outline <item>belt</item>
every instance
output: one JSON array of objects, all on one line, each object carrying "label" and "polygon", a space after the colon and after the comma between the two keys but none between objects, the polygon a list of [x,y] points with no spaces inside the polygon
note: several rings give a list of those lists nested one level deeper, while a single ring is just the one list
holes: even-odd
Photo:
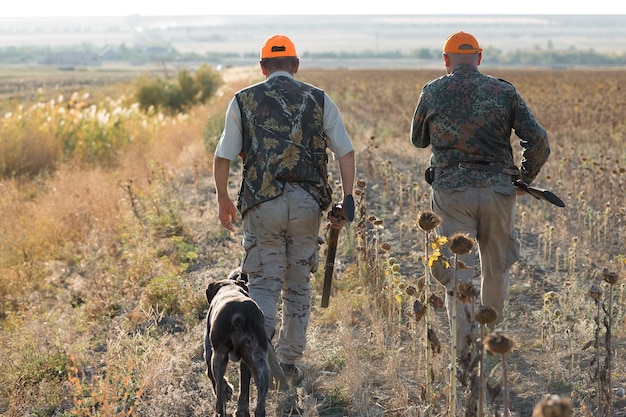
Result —
[{"label": "belt", "polygon": [[436,177],[444,170],[453,168],[464,169],[482,170],[501,173],[518,178],[521,176],[521,172],[517,167],[507,168],[490,165],[487,163],[475,162],[477,163],[460,162],[454,165],[450,165],[443,167],[431,167],[426,170],[425,175],[426,180],[430,185]]},{"label": "belt", "polygon": [[509,175],[516,176],[520,176],[521,174],[520,170],[516,167],[510,168],[499,167],[481,163],[472,163],[460,162],[455,166],[462,169],[466,169],[483,170],[496,172],[503,173]]}]

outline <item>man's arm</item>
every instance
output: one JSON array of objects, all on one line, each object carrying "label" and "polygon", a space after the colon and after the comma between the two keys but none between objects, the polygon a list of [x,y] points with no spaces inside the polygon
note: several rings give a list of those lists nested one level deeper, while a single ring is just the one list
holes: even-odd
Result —
[{"label": "man's arm", "polygon": [[418,148],[425,148],[430,145],[430,138],[426,114],[425,97],[424,91],[421,92],[413,117],[410,132],[410,138],[413,145]]},{"label": "man's arm", "polygon": [[517,95],[517,105],[515,109],[515,119],[513,127],[515,133],[520,139],[520,144],[523,150],[520,167],[522,175],[522,181],[529,184],[533,181],[547,160],[550,154],[550,146],[548,136],[546,132],[543,128],[536,120],[532,112],[518,92]]},{"label": "man's arm", "polygon": [[214,158],[213,169],[213,173],[219,208],[219,219],[223,227],[224,227],[230,231],[234,231],[234,223],[237,218],[237,210],[234,204],[228,194],[228,183],[230,164],[230,160],[216,156]]},{"label": "man's arm", "polygon": [[355,167],[355,151],[351,151],[339,158],[339,165],[344,198],[347,194],[352,194],[354,185],[356,168]]}]

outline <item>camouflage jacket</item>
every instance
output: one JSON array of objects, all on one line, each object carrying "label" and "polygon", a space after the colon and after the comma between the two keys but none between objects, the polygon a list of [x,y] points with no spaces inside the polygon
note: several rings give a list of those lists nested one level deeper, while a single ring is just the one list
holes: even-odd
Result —
[{"label": "camouflage jacket", "polygon": [[314,197],[322,209],[327,209],[332,200],[332,191],[328,183],[327,165],[328,161],[327,146],[327,139],[323,131],[324,92],[318,88],[285,76],[276,76],[238,92],[236,96],[242,117],[243,141],[242,155],[244,164],[243,177],[237,207],[242,214],[256,205],[281,195],[285,182],[297,182]]},{"label": "camouflage jacket", "polygon": [[511,134],[514,130],[523,148],[520,167],[522,181],[529,183],[535,178],[550,154],[549,142],[545,130],[539,125],[531,111],[513,85],[503,80],[482,74],[477,69],[465,64],[456,67],[452,73],[431,81],[423,87],[414,115],[411,128],[411,140],[414,146],[422,149],[432,144],[431,167],[435,167],[436,174],[432,188],[456,188],[468,186],[487,186],[511,184],[511,176],[491,170],[459,168],[459,163],[478,164],[510,169],[515,167],[511,143]]}]

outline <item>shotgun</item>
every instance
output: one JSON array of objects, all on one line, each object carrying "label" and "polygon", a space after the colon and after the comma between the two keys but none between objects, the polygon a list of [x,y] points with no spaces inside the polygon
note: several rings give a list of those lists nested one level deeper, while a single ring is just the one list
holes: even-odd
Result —
[{"label": "shotgun", "polygon": [[[329,304],[329,300],[332,282],[339,230],[332,227],[330,227],[328,241],[326,262],[323,286],[321,305],[322,308],[327,308]],[[353,221],[354,219],[355,210],[353,196],[350,194],[345,196],[344,201],[335,204],[329,213],[329,217],[340,218],[349,221]]]}]

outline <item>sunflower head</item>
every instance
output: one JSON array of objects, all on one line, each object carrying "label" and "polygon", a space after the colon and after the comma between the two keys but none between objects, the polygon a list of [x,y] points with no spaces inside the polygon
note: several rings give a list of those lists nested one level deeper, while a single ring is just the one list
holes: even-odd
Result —
[{"label": "sunflower head", "polygon": [[497,320],[497,314],[496,310],[491,307],[482,305],[478,306],[474,315],[474,319],[479,323],[485,325],[491,324]]},{"label": "sunflower head", "polygon": [[489,353],[494,354],[505,354],[511,351],[515,344],[513,340],[505,334],[501,332],[496,331],[489,334],[484,340],[484,344],[485,348]]},{"label": "sunflower head", "polygon": [[472,249],[474,245],[474,240],[467,235],[462,233],[457,233],[451,237],[448,243],[451,251],[457,255],[461,255],[469,253]]},{"label": "sunflower head", "polygon": [[441,217],[429,210],[421,210],[418,214],[417,224],[421,230],[427,232],[432,230],[441,224]]},{"label": "sunflower head", "polygon": [[537,404],[533,412],[532,417],[571,417],[573,413],[570,399],[565,398],[561,398],[555,395],[548,398],[544,399]]},{"label": "sunflower head", "polygon": [[612,285],[616,283],[618,279],[618,277],[617,273],[604,268],[602,272],[602,277],[604,281]]},{"label": "sunflower head", "polygon": [[472,283],[463,281],[458,284],[458,295],[461,300],[465,303],[469,302],[474,299],[479,295],[478,291]]},{"label": "sunflower head", "polygon": [[588,291],[588,295],[596,302],[599,302],[602,297],[603,292],[602,288],[598,285],[594,283]]}]

